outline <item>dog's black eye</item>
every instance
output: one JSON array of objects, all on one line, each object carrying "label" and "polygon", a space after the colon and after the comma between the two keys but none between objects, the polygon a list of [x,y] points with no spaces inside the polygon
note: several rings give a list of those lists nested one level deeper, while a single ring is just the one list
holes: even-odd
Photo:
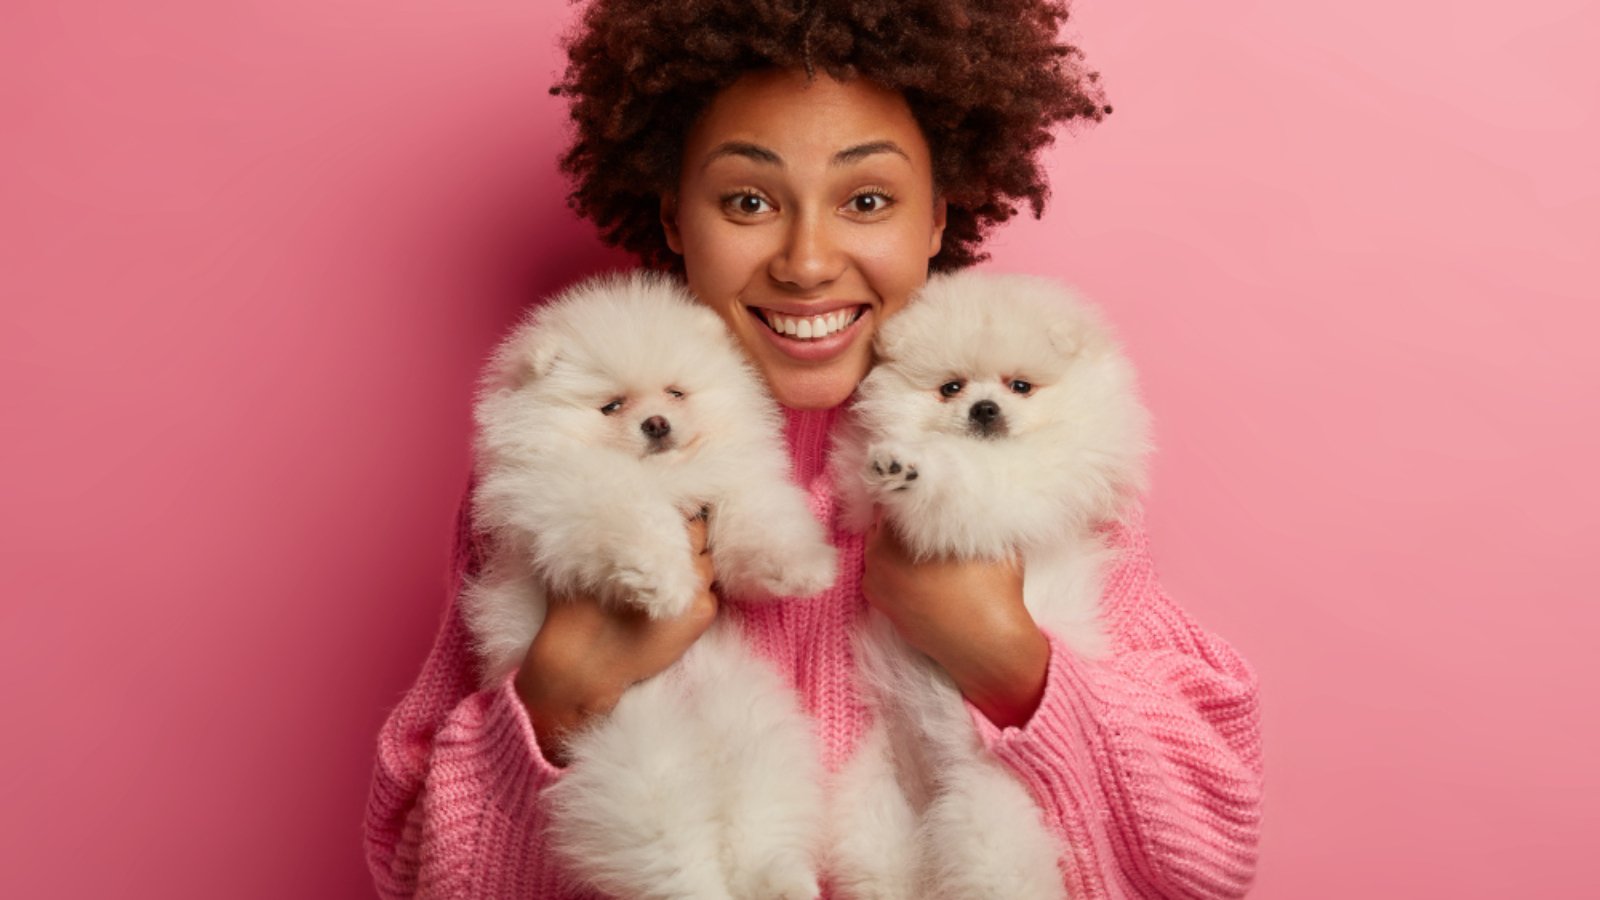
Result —
[{"label": "dog's black eye", "polygon": [[1010,382],[1009,388],[1015,393],[1021,395],[1026,395],[1032,391],[1033,387],[1029,382],[1019,379],[1015,379]]},{"label": "dog's black eye", "polygon": [[601,407],[599,411],[608,416],[613,414],[620,410],[625,403],[621,398],[613,400]]},{"label": "dog's black eye", "polygon": [[940,386],[939,391],[943,397],[949,398],[954,397],[960,393],[964,386],[964,382],[960,380],[953,380]]},{"label": "dog's black eye", "polygon": [[665,392],[670,396],[676,399],[680,399],[686,396],[684,392],[675,388],[668,388]]}]

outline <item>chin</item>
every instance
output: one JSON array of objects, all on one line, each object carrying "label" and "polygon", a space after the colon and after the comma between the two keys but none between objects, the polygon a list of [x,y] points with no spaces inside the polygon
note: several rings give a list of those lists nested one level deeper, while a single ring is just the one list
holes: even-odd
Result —
[{"label": "chin", "polygon": [[851,398],[870,368],[870,347],[864,344],[859,352],[853,352],[824,366],[803,366],[784,360],[759,359],[756,363],[774,398],[784,407],[799,410],[830,409],[841,405]]},{"label": "chin", "polygon": [[851,397],[859,381],[859,377],[850,372],[837,376],[811,377],[782,376],[769,380],[773,395],[783,407],[799,410],[813,410],[830,409],[841,405]]}]

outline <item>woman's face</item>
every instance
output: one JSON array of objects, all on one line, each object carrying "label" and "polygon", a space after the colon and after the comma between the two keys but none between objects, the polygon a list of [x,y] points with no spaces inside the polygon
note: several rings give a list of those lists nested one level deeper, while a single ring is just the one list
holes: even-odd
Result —
[{"label": "woman's face", "polygon": [[690,290],[726,321],[781,403],[794,408],[827,408],[847,400],[872,363],[872,337],[882,321],[900,309],[927,277],[928,259],[939,251],[946,205],[934,195],[929,148],[902,95],[859,80],[843,83],[821,74],[809,82],[801,71],[769,71],[749,74],[720,93],[688,135],[677,196],[663,198],[662,220],[669,246],[683,257]]}]

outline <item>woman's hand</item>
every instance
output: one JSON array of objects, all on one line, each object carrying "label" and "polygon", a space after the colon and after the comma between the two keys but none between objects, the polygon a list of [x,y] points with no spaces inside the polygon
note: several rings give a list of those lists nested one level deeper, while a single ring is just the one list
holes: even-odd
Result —
[{"label": "woman's hand", "polygon": [[706,521],[698,517],[687,524],[695,552],[702,590],[688,612],[674,620],[654,620],[637,610],[604,605],[589,597],[552,598],[542,627],[534,639],[514,682],[517,691],[527,709],[538,742],[547,759],[558,765],[565,765],[563,746],[565,735],[612,709],[627,688],[658,673],[677,661],[714,621],[718,601],[710,587],[714,577],[710,556],[706,552]]},{"label": "woman's hand", "polygon": [[868,602],[888,618],[907,642],[933,659],[951,675],[963,695],[999,727],[1024,725],[1037,707],[1043,693],[1050,652],[1048,641],[1023,604],[1023,571],[1019,562],[963,562],[944,560],[914,562],[892,529],[879,520],[867,534],[862,588]]}]

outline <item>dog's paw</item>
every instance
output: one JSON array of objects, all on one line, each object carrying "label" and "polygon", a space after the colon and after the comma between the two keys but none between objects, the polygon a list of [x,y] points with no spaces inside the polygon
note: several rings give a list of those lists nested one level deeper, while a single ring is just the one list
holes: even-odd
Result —
[{"label": "dog's paw", "polygon": [[692,562],[679,550],[652,555],[641,548],[618,562],[612,574],[612,583],[621,601],[641,608],[653,619],[667,619],[679,617],[687,611],[699,593],[700,583]]},{"label": "dog's paw", "polygon": [[888,445],[877,445],[869,449],[864,476],[870,489],[879,494],[909,490],[919,478],[919,469],[905,448]]},{"label": "dog's paw", "polygon": [[820,541],[802,549],[784,548],[780,552],[768,555],[757,575],[760,587],[772,595],[782,597],[810,597],[831,587],[837,578],[837,552],[832,546]]},{"label": "dog's paw", "polygon": [[745,873],[735,872],[730,885],[730,892],[740,900],[816,900],[821,894],[818,876],[809,863],[797,857],[775,859],[759,870]]}]

